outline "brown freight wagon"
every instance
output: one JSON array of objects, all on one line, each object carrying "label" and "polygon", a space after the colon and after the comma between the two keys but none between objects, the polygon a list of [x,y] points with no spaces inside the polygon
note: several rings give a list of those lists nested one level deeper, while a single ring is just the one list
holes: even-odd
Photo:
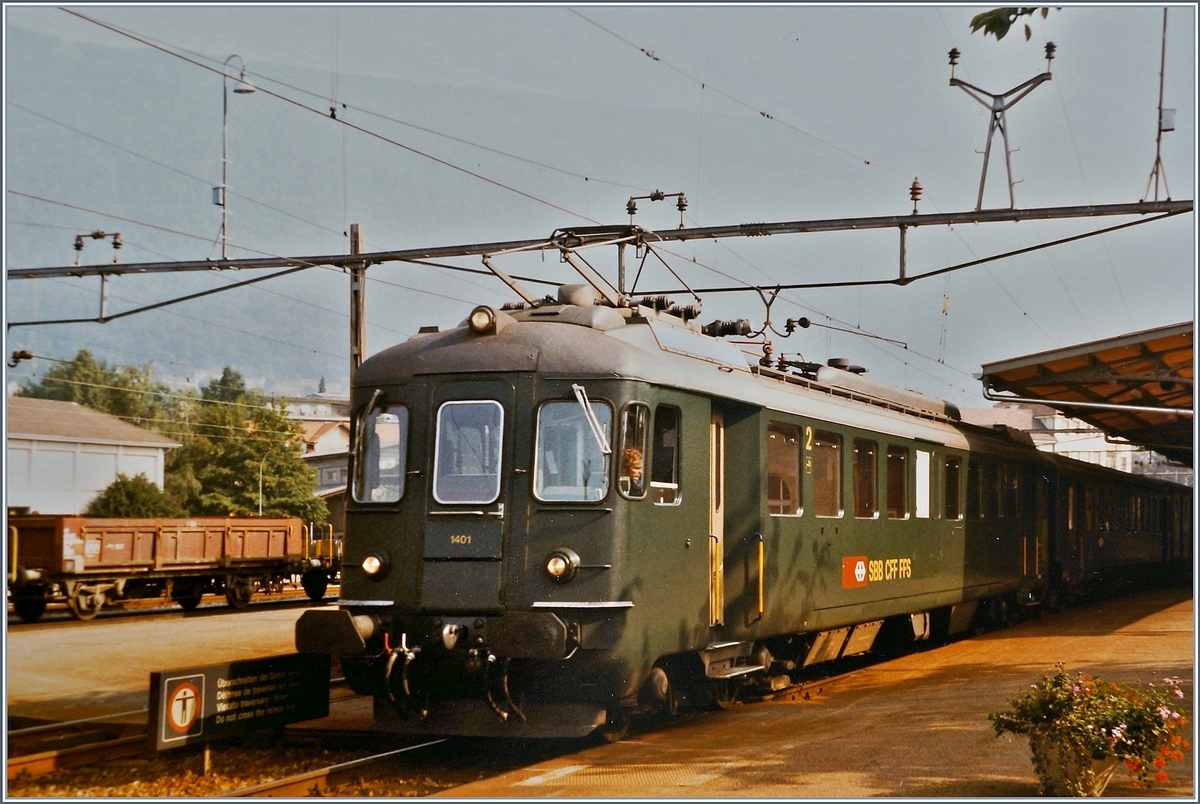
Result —
[{"label": "brown freight wagon", "polygon": [[[255,591],[278,592],[293,576],[319,573],[322,580],[326,578],[320,558],[310,558],[312,544],[301,521],[294,518],[103,518],[37,514],[9,517],[9,596],[19,617],[29,622],[40,618],[49,602],[65,602],[78,619],[91,620],[104,606],[123,600],[158,597],[171,598],[186,610],[197,608],[205,592],[224,593],[231,607],[245,609]],[[321,583],[319,598],[326,589]]]}]

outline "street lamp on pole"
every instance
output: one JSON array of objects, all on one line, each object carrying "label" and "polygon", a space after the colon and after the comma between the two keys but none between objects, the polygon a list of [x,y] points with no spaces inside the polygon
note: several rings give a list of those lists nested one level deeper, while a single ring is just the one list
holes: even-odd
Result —
[{"label": "street lamp on pole", "polygon": [[268,450],[260,461],[259,478],[259,486],[258,515],[261,517],[263,513],[263,477],[265,461],[270,455],[274,448]]},{"label": "street lamp on pole", "polygon": [[230,61],[236,58],[241,65],[239,77],[236,81],[233,91],[237,94],[247,94],[255,92],[255,87],[248,81],[244,62],[240,56],[233,54],[226,59],[223,66],[223,123],[222,146],[222,181],[220,186],[214,189],[214,203],[220,206],[222,210],[221,239],[221,260],[227,259],[226,247],[228,230],[227,223],[227,130],[228,108],[228,69]]}]

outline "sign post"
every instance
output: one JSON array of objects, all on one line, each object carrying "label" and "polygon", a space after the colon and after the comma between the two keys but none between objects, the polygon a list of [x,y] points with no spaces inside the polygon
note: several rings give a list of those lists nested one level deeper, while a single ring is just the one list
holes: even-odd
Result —
[{"label": "sign post", "polygon": [[290,654],[281,656],[152,673],[150,683],[151,740],[155,749],[160,751],[260,730],[277,729],[287,724],[327,716],[329,710],[330,656],[325,654]]}]

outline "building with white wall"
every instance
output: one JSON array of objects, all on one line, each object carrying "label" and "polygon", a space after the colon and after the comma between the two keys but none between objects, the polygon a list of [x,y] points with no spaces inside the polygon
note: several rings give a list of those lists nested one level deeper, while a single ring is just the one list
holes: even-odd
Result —
[{"label": "building with white wall", "polygon": [[78,514],[121,473],[131,478],[142,473],[161,488],[163,484],[166,452],[180,445],[166,437],[75,403],[9,396],[7,403],[6,429],[7,443],[6,507],[24,508],[44,514]]}]

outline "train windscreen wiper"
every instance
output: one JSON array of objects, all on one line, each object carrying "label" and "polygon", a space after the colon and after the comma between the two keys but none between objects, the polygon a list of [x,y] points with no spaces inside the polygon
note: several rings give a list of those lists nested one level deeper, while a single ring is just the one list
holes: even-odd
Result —
[{"label": "train windscreen wiper", "polygon": [[583,411],[602,454],[610,455],[612,451],[605,434],[590,404],[586,391],[583,386],[573,383],[572,388]]}]

